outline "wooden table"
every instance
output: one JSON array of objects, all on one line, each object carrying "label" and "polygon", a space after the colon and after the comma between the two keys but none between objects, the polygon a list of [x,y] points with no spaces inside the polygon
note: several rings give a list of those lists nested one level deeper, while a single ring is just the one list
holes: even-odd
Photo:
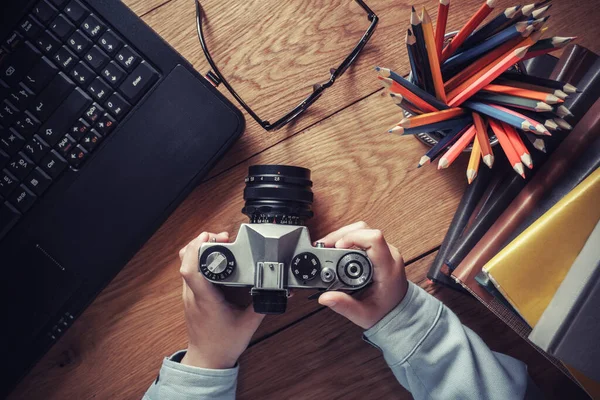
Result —
[{"label": "wooden table", "polygon": [[[382,64],[403,73],[409,70],[403,42],[411,9],[408,1],[370,0],[366,1],[381,19],[377,31],[356,63],[299,121],[276,132],[264,132],[248,115],[246,133],[203,183],[191,194],[15,390],[10,399],[139,399],[157,374],[162,358],[187,345],[181,301],[178,250],[203,230],[235,232],[246,217],[241,214],[243,182],[249,164],[274,163],[298,165],[312,169],[315,197],[315,216],[308,225],[315,239],[344,224],[362,219],[383,230],[388,240],[402,249],[409,278],[446,303],[465,324],[482,336],[492,349],[517,357],[527,363],[532,377],[550,398],[581,398],[583,392],[473,298],[429,284],[424,276],[438,249],[465,186],[465,157],[448,170],[438,171],[433,167],[415,168],[426,147],[413,138],[388,135],[383,132],[402,116],[381,88],[371,67]],[[290,109],[309,93],[311,84],[327,80],[329,67],[334,67],[348,54],[369,24],[363,12],[350,0],[312,1],[203,1],[207,17],[206,35],[212,55],[233,86],[262,117],[274,119]],[[361,341],[361,329],[312,301],[302,291],[291,299],[286,315],[267,317],[242,358],[238,392],[239,399],[369,399],[412,398],[392,376],[379,352]],[[128,0],[124,1],[201,72],[209,69],[196,38],[193,0]],[[599,53],[599,1],[556,0],[553,7],[548,34],[579,35],[579,43]],[[462,0],[451,7],[448,29],[458,29],[479,6],[480,0]],[[419,8],[425,4],[435,22],[438,2],[430,0],[413,4]],[[498,10],[515,4],[501,0]]]}]

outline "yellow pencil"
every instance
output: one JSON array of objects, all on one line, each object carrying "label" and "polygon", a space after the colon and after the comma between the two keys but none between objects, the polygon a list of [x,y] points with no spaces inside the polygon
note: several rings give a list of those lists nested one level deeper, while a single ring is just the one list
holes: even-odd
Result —
[{"label": "yellow pencil", "polygon": [[479,167],[481,155],[481,151],[477,134],[474,138],[472,149],[466,173],[468,182],[470,185],[477,175]]},{"label": "yellow pencil", "polygon": [[442,76],[440,66],[433,28],[431,19],[426,10],[423,6],[422,13],[422,25],[426,47],[434,85],[437,98],[447,104],[447,100]]}]

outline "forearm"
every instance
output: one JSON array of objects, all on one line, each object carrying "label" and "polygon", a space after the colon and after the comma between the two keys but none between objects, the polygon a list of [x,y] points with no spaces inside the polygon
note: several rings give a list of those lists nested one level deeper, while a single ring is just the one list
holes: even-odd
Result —
[{"label": "forearm", "polygon": [[226,400],[235,399],[238,370],[237,366],[230,369],[208,369],[192,367],[187,365],[179,364],[186,351],[181,351],[174,354],[172,357],[164,359],[159,375],[144,395],[143,400],[200,400],[204,399],[217,400]]},{"label": "forearm", "polygon": [[386,361],[401,384],[409,390],[416,399],[434,398],[489,399],[515,399],[531,397],[533,387],[528,389],[528,376],[525,364],[511,357],[491,351],[478,335],[462,324],[456,315],[439,301],[414,284],[410,283],[408,292],[400,304],[379,322],[365,333],[365,339],[382,350]]}]

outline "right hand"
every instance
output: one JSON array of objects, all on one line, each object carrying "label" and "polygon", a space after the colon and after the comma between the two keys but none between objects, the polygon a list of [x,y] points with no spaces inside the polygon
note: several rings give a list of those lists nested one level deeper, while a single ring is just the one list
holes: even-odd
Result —
[{"label": "right hand", "polygon": [[326,292],[320,296],[318,301],[362,328],[369,329],[385,316],[401,302],[408,289],[408,282],[405,274],[404,261],[397,248],[387,243],[381,231],[370,229],[365,222],[357,222],[331,233],[319,241],[324,243],[326,247],[333,247],[347,249],[355,247],[366,251],[374,267],[373,283],[358,299],[343,292],[332,291]]}]

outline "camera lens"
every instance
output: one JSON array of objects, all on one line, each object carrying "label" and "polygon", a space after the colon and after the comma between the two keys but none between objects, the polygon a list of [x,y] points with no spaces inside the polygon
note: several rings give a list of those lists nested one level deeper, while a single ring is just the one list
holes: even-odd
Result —
[{"label": "camera lens", "polygon": [[245,207],[241,211],[250,218],[250,223],[274,223],[288,225],[304,225],[304,221],[314,216],[311,207],[313,202],[312,183],[310,179],[310,170],[305,168],[281,165],[256,165],[249,167],[249,176],[245,178],[246,186],[244,192]]}]

